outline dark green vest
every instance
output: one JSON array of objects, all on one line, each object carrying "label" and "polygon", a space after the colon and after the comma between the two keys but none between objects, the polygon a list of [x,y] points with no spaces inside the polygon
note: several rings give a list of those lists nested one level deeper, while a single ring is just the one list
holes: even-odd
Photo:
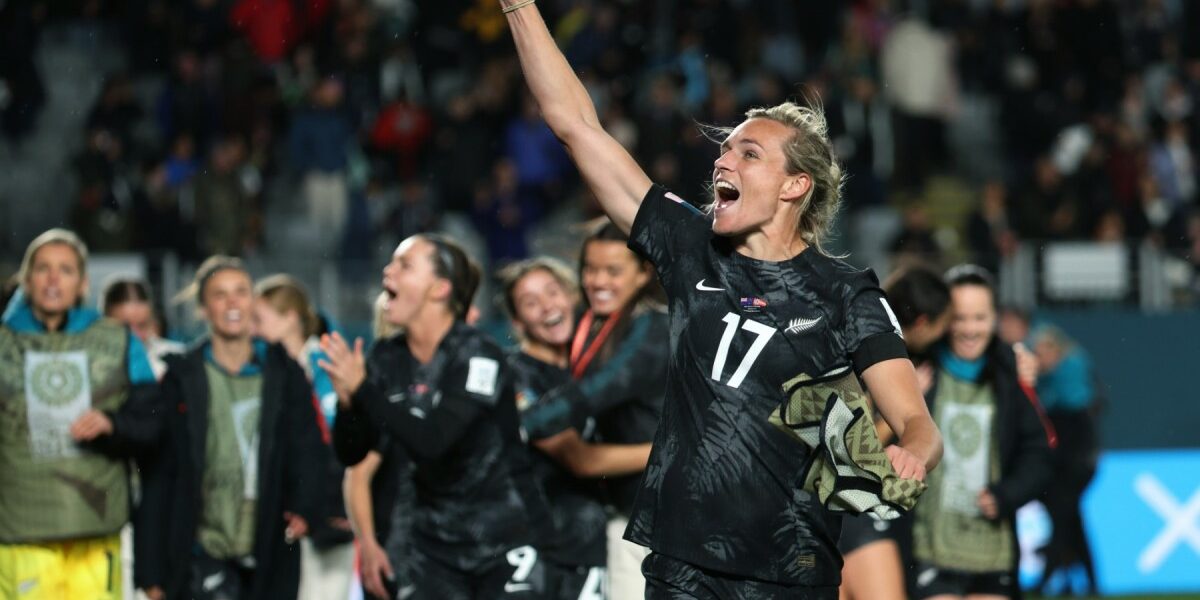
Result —
[{"label": "dark green vest", "polygon": [[81,447],[70,439],[68,428],[77,416],[89,408],[116,411],[128,397],[129,383],[127,364],[128,333],[121,325],[102,319],[80,333],[22,334],[0,326],[0,544],[74,539],[116,533],[128,519],[129,503],[127,464]]}]

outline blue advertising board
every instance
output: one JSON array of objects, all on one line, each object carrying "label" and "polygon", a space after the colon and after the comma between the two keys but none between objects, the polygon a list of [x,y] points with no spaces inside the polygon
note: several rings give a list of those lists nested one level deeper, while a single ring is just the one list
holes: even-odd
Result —
[{"label": "blue advertising board", "polygon": [[1102,455],[1096,476],[1084,498],[1083,513],[1098,576],[1100,591],[1105,594],[1164,593],[1200,592],[1200,449],[1181,450],[1138,450],[1106,452]]}]

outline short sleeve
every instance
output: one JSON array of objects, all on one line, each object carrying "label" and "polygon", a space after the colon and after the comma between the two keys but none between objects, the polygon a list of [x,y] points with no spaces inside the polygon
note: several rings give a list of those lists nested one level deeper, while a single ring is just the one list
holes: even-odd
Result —
[{"label": "short sleeve", "polygon": [[709,218],[698,209],[655,183],[642,201],[630,232],[629,248],[654,263],[661,276],[671,268],[674,260],[684,248],[694,247],[695,243],[701,243],[710,237],[711,225]]},{"label": "short sleeve", "polygon": [[844,347],[856,370],[860,374],[874,364],[896,358],[908,358],[903,338],[902,329],[873,273],[868,270],[858,275],[852,287],[845,314]]}]

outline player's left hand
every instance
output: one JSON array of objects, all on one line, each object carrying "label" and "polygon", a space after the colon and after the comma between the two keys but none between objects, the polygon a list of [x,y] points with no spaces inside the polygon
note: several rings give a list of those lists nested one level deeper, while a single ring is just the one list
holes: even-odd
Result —
[{"label": "player's left hand", "polygon": [[999,515],[999,509],[997,500],[990,490],[984,489],[978,494],[977,503],[983,516],[990,520],[995,520]]},{"label": "player's left hand", "polygon": [[347,409],[350,405],[350,398],[358,389],[365,379],[366,373],[362,338],[356,339],[352,349],[338,332],[321,336],[320,347],[327,357],[318,361],[318,365],[326,372],[342,407]]},{"label": "player's left hand", "polygon": [[896,473],[903,479],[915,479],[923,482],[926,476],[925,462],[906,449],[898,445],[889,445],[885,450]]},{"label": "player's left hand", "polygon": [[294,513],[288,512],[284,512],[284,519],[287,523],[285,530],[285,539],[289,544],[294,542],[307,535],[307,524],[304,518]]},{"label": "player's left hand", "polygon": [[69,432],[73,439],[80,442],[91,441],[103,435],[109,435],[113,433],[113,424],[110,418],[104,413],[95,409],[89,409],[72,423]]}]

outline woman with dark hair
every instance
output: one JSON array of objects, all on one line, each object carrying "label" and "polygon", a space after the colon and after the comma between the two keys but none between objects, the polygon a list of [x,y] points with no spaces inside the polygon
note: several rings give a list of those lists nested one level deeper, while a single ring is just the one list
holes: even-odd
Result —
[{"label": "woman with dark hair", "polygon": [[[549,391],[540,406],[526,413],[523,422],[533,438],[550,438],[573,428],[578,431],[594,428],[595,441],[611,444],[650,444],[657,429],[666,385],[668,322],[657,296],[660,292],[652,264],[628,249],[628,239],[615,225],[606,221],[596,227],[584,241],[580,252],[579,269],[586,307],[571,336],[568,359],[571,382]],[[645,466],[641,465],[635,472],[604,480],[612,513],[608,526],[608,589],[613,598],[642,597],[646,590],[640,566],[647,553],[643,548],[622,539]]]},{"label": "woman with dark hair", "polygon": [[1042,494],[1052,474],[1047,432],[1039,408],[1021,387],[1014,350],[996,338],[996,300],[991,275],[975,265],[962,265],[948,270],[945,279],[950,289],[952,316],[946,341],[935,348],[932,358],[934,377],[926,398],[931,412],[947,439],[941,468],[929,476],[929,488],[914,513],[915,598],[945,600],[968,597],[979,600],[1012,598],[1018,596],[1017,567],[1020,554],[1015,531],[1015,513],[1019,507]]},{"label": "woman with dark hair", "polygon": [[144,345],[156,379],[161,380],[166,370],[165,356],[182,353],[186,350],[184,344],[162,337],[165,329],[161,315],[156,306],[149,284],[140,278],[122,276],[108,280],[101,294],[101,310],[105,316],[125,323]]},{"label": "woman with dark hair", "polygon": [[[630,246],[653,264],[669,300],[670,324],[662,338],[670,343],[665,400],[651,458],[631,512],[625,538],[653,550],[642,565],[649,597],[711,596],[835,598],[842,564],[836,545],[841,520],[826,507],[895,514],[895,506],[911,506],[927,471],[938,463],[942,442],[922,400],[894,318],[873,273],[858,271],[822,250],[841,202],[842,174],[821,107],[790,103],[751,110],[736,128],[718,131],[720,157],[712,164],[712,198],[703,212],[655,183],[603,126],[586,89],[558,47],[533,0],[499,0],[515,42],[525,79],[550,129],[567,148],[583,178],[617,228],[629,236]],[[821,414],[819,403],[860,403],[859,377],[901,441],[885,451],[869,444],[866,457],[878,471],[855,478],[872,493],[847,495],[850,488],[826,467],[850,466],[826,451],[830,442],[811,436],[811,424],[783,420]],[[820,396],[814,391],[836,376],[846,393]],[[836,426],[854,429],[860,421],[840,418]]]},{"label": "woman with dark hair", "polygon": [[162,384],[163,406],[170,407],[165,449],[157,461],[145,470],[143,509],[136,524],[135,583],[153,599],[296,599],[300,573],[300,548],[296,542],[307,534],[308,524],[324,517],[322,491],[337,484],[312,467],[329,461],[328,435],[303,371],[282,346],[255,338],[251,329],[252,279],[239,259],[215,255],[202,263],[184,297],[195,296],[210,332],[184,355],[167,358],[168,369]]},{"label": "woman with dark hair", "polygon": [[328,358],[320,364],[330,376],[340,403],[334,429],[335,448],[343,463],[354,466],[379,447],[379,436],[386,435],[413,459],[417,501],[414,511],[411,582],[402,592],[410,599],[495,598],[505,594],[534,593],[537,582],[528,580],[538,560],[529,523],[545,523],[545,515],[531,513],[528,453],[523,445],[511,377],[499,346],[464,321],[479,282],[479,269],[458,245],[439,235],[419,234],[401,242],[383,272],[385,318],[403,332],[375,344],[365,358],[361,338],[352,347],[336,333],[321,340]]},{"label": "woman with dark hair", "polygon": [[[512,264],[500,273],[504,304],[520,343],[520,349],[508,356],[517,386],[517,399],[531,444],[540,451],[535,462],[535,476],[550,505],[552,525],[540,544],[549,586],[547,599],[606,598],[607,515],[600,485],[588,478],[616,477],[640,473],[645,467],[651,443],[613,444],[590,443],[595,428],[576,421],[575,427],[547,435],[545,426],[537,421],[541,409],[564,397],[563,388],[573,385],[569,359],[575,324],[575,310],[579,297],[574,277],[564,265],[551,259],[539,258]],[[598,378],[612,378],[604,368],[585,377],[578,385],[586,389]],[[617,393],[618,388],[601,385],[608,393],[602,395],[619,400],[629,395]],[[617,368],[621,361],[608,361],[609,370]],[[575,411],[577,418],[585,411]]]}]

